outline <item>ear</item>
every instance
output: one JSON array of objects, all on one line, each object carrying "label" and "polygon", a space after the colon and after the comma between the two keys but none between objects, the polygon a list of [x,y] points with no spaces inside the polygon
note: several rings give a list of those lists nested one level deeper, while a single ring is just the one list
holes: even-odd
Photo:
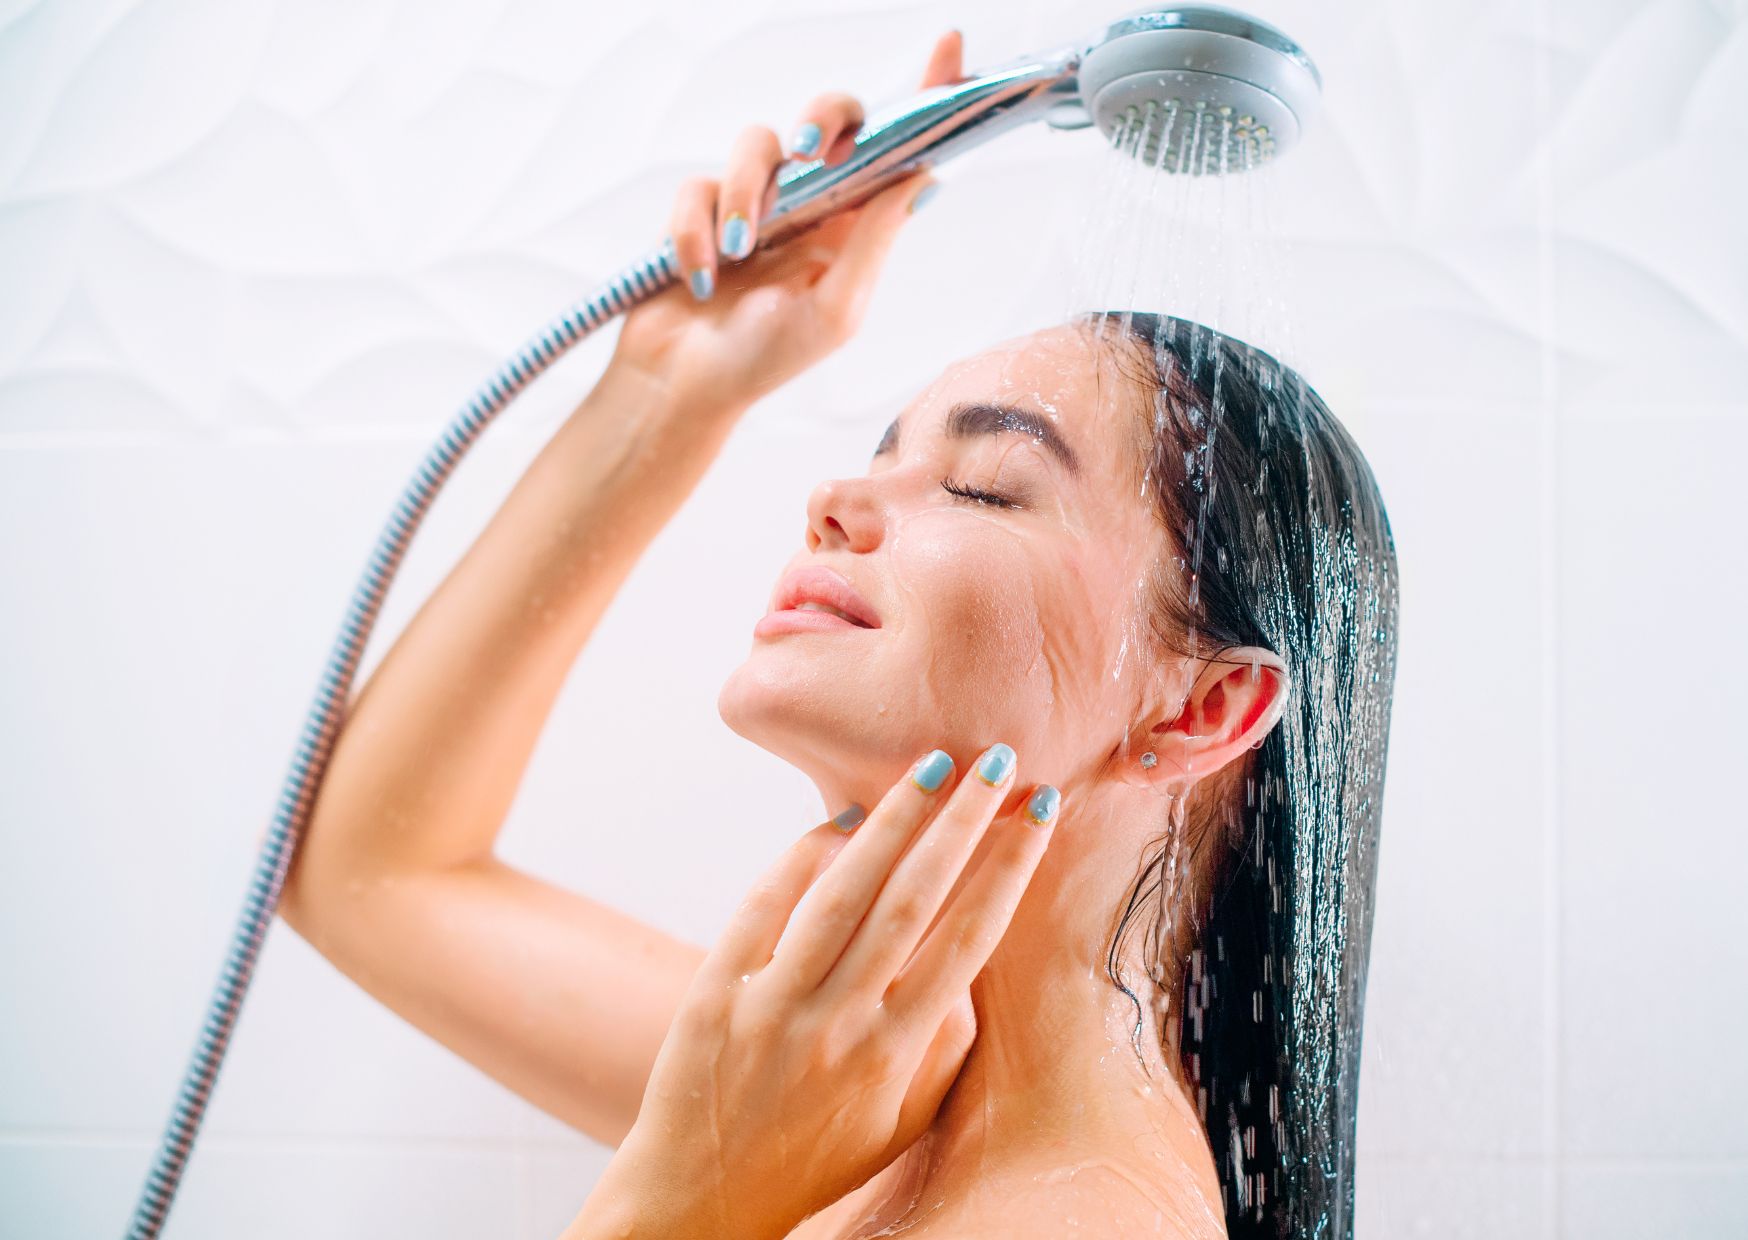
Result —
[{"label": "ear", "polygon": [[[1292,688],[1286,664],[1277,654],[1261,646],[1232,647],[1205,661],[1180,710],[1172,717],[1156,721],[1124,759],[1131,782],[1183,789],[1227,765],[1261,743],[1283,714]],[[1141,755],[1150,750],[1158,760],[1150,767],[1144,766]]]}]

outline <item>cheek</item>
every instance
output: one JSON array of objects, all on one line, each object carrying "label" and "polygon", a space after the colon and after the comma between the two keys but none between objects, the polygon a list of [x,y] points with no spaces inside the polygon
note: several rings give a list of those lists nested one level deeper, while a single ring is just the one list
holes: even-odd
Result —
[{"label": "cheek", "polygon": [[1014,735],[1093,707],[1103,687],[1110,617],[1097,615],[1080,560],[1033,534],[1022,533],[1001,517],[966,511],[938,511],[914,518],[902,528],[894,544],[893,568],[903,601],[906,629],[900,647],[918,661],[925,706],[953,719],[975,713],[979,727],[1004,727]]},{"label": "cheek", "polygon": [[1037,695],[1026,687],[1041,664],[1047,623],[1043,610],[1047,603],[1034,586],[1035,564],[1023,535],[1004,524],[1002,518],[969,511],[938,509],[912,517],[901,526],[893,540],[892,568],[905,622],[900,647],[917,665],[925,706],[962,717],[967,706],[1019,694],[1030,699]]},{"label": "cheek", "polygon": [[[1122,618],[1130,614],[1128,596],[1085,562],[1076,548],[1052,566],[1046,587],[1042,588],[1045,641],[1042,651],[1054,689],[1056,723],[1079,734],[1085,731],[1102,731],[1101,722],[1114,711],[1112,692],[1126,655],[1121,629]],[[1133,651],[1135,644],[1132,640],[1126,649]]]}]

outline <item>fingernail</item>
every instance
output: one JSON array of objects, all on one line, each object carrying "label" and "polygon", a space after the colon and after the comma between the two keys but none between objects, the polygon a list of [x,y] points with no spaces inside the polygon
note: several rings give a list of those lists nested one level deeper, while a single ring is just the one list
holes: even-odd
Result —
[{"label": "fingernail", "polygon": [[940,181],[932,181],[914,196],[909,207],[909,212],[913,214],[923,207],[939,188]]},{"label": "fingernail", "polygon": [[1028,803],[1027,811],[1034,824],[1041,826],[1048,825],[1056,815],[1060,800],[1060,793],[1054,786],[1044,785],[1039,787]]},{"label": "fingernail", "polygon": [[912,773],[912,781],[924,791],[931,792],[939,789],[953,768],[953,760],[944,750],[935,749],[918,762]]},{"label": "fingernail", "polygon": [[724,255],[738,260],[747,256],[751,251],[752,246],[750,229],[746,217],[737,211],[728,217],[723,229],[721,243],[721,251]]},{"label": "fingernail", "polygon": [[822,136],[821,127],[815,123],[807,123],[797,130],[791,142],[791,149],[795,154],[806,157],[812,157],[816,152]]},{"label": "fingernail", "polygon": [[987,783],[993,786],[999,784],[1011,770],[1015,757],[1015,751],[1005,743],[998,742],[986,751],[976,767],[976,773]]},{"label": "fingernail", "polygon": [[840,828],[848,831],[866,819],[866,811],[861,805],[853,803],[832,819],[833,823]]},{"label": "fingernail", "polygon": [[713,291],[713,276],[708,268],[696,268],[691,274],[689,280],[691,291],[696,300],[704,301],[709,299]]}]

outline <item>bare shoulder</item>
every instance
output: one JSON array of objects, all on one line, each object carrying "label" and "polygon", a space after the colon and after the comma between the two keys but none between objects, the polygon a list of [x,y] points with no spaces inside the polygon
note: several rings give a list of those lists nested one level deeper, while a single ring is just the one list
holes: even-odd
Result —
[{"label": "bare shoulder", "polygon": [[[962,1196],[941,1201],[906,1218],[885,1234],[901,1234],[908,1240],[1057,1240],[1067,1234],[1086,1240],[1125,1240],[1132,1237],[1160,1237],[1164,1240],[1226,1240],[1226,1231],[1217,1207],[1211,1211],[1199,1200],[1186,1203],[1178,1192],[1119,1161],[1091,1159],[1070,1164],[1009,1171],[984,1179]],[[841,1240],[860,1240],[859,1233],[850,1233]]]}]

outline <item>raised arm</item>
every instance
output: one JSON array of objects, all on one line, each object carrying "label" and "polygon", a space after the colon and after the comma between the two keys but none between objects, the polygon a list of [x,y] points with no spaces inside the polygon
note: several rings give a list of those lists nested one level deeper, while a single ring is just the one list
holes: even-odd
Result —
[{"label": "raised arm", "polygon": [[[670,230],[689,279],[629,313],[603,378],[532,463],[492,521],[396,641],[345,716],[281,905],[285,920],[349,976],[398,1013],[545,1110],[615,1146],[634,1122],[658,1049],[705,952],[599,903],[517,871],[494,857],[494,844],[548,713],[580,649],[643,551],[695,486],[748,406],[844,343],[858,327],[881,264],[927,176],[910,176],[784,244],[753,252],[784,152],[773,131],[754,126],[741,133],[723,179],[692,178],[676,196]],[[819,127],[814,153],[834,164],[847,157],[864,116],[855,98],[837,92],[817,97],[801,119]],[[952,31],[936,43],[923,85],[957,80],[961,44]],[[717,247],[745,259],[723,266]]]},{"label": "raised arm", "polygon": [[662,382],[616,361],[532,464],[487,528],[405,629],[355,700],[342,727],[281,907],[286,920],[344,972],[398,1013],[542,1108],[606,1143],[616,1145],[635,1119],[645,1082],[679,999],[705,952],[593,900],[551,885],[496,860],[493,848],[537,739],[576,656],[632,567],[714,458],[739,413],[732,405],[678,408]]}]

